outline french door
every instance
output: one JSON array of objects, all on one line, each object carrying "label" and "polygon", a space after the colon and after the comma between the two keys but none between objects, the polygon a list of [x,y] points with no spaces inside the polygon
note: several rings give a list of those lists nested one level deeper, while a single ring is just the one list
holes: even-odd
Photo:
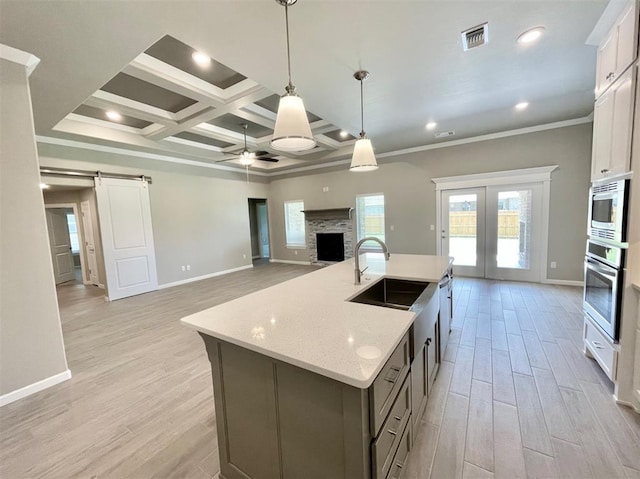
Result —
[{"label": "french door", "polygon": [[441,205],[441,250],[443,255],[453,256],[455,269],[458,275],[524,281],[541,281],[542,183],[492,186],[443,191]]}]

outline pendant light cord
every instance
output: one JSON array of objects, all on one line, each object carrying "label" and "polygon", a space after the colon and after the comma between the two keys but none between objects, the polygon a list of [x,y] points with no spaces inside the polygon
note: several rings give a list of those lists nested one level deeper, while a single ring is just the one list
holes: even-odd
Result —
[{"label": "pendant light cord", "polygon": [[246,131],[248,127],[248,125],[247,124],[243,124],[243,128],[244,144],[244,150],[247,151],[247,146]]},{"label": "pendant light cord", "polygon": [[365,138],[364,123],[364,118],[363,97],[363,81],[364,80],[360,79],[361,91],[361,129],[360,136],[361,138]]},{"label": "pendant light cord", "polygon": [[292,93],[296,90],[292,83],[291,74],[291,57],[290,52],[289,29],[288,5],[289,4],[285,4],[285,11],[286,33],[287,53],[288,75],[288,81],[287,92]]}]

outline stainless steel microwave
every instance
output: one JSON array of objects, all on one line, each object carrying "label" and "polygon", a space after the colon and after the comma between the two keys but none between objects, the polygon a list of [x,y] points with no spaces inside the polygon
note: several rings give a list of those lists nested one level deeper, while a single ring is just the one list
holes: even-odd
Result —
[{"label": "stainless steel microwave", "polygon": [[626,219],[628,207],[629,195],[629,187],[630,181],[627,179],[620,179],[615,181],[606,183],[599,182],[593,184],[590,190],[589,215],[588,234],[590,238],[614,242],[620,244],[625,243],[627,239],[626,236],[627,223]]}]

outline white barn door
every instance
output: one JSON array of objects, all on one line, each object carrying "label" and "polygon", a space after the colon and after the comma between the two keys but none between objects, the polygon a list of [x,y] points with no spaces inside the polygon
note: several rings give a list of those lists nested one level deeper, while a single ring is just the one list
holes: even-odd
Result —
[{"label": "white barn door", "polygon": [[108,300],[115,300],[159,289],[157,277],[148,185],[146,181],[103,178],[95,178],[96,194],[105,265]]}]

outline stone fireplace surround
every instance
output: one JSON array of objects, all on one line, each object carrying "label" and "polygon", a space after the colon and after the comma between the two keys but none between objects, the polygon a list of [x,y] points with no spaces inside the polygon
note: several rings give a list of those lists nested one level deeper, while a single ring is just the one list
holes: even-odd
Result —
[{"label": "stone fireplace surround", "polygon": [[304,210],[309,259],[312,264],[325,264],[325,262],[318,261],[317,254],[317,242],[316,233],[343,233],[344,237],[344,253],[345,259],[353,258],[353,251],[354,227],[352,215],[353,208],[348,207],[346,208],[340,208],[309,210]]}]

